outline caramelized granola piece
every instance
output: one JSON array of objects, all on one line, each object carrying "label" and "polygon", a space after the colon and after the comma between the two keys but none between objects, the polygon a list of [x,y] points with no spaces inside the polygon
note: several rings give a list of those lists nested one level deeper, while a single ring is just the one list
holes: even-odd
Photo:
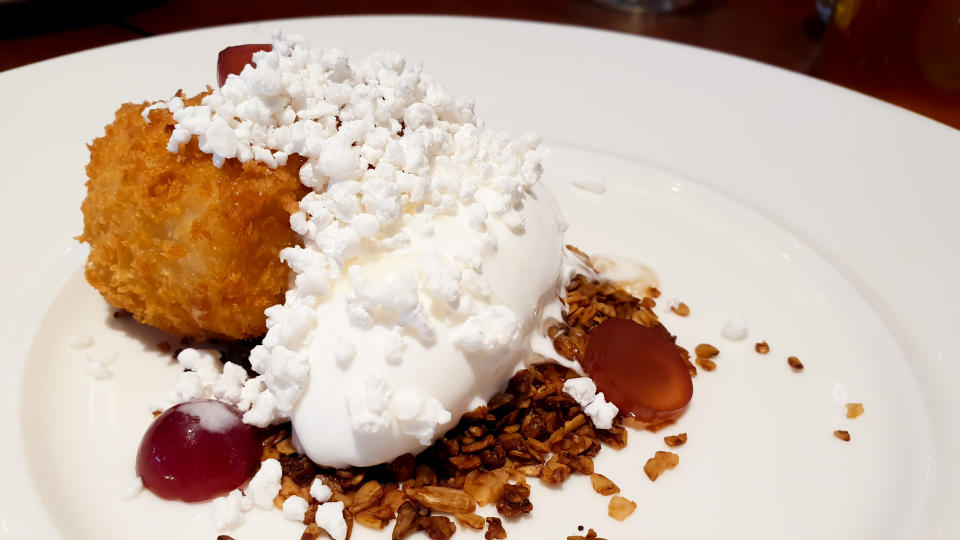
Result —
[{"label": "caramelized granola piece", "polygon": [[835,430],[833,433],[835,437],[843,441],[848,442],[852,439],[848,431],[844,430]]},{"label": "caramelized granola piece", "polygon": [[845,416],[850,419],[856,419],[864,413],[864,408],[862,403],[847,403],[846,406],[847,411]]},{"label": "caramelized granola piece", "polygon": [[456,531],[456,526],[448,517],[442,516],[431,516],[421,518],[418,524],[419,528],[424,531],[431,540],[448,540]]},{"label": "caramelized granola piece", "polygon": [[680,434],[669,436],[664,437],[665,444],[670,447],[675,447],[683,445],[687,440],[687,433],[680,433]]},{"label": "caramelized granola piece", "polygon": [[474,513],[468,514],[458,514],[454,516],[460,524],[465,527],[469,527],[473,529],[480,530],[484,529],[485,522],[484,518]]},{"label": "caramelized granola piece", "polygon": [[516,517],[522,513],[529,513],[533,508],[532,504],[529,499],[530,487],[525,484],[506,484],[501,498],[497,503],[497,509],[500,514],[508,518]]},{"label": "caramelized granola piece", "polygon": [[636,508],[637,504],[635,502],[615,494],[610,500],[608,508],[608,514],[615,519],[619,521],[624,521]]},{"label": "caramelized granola piece", "polygon": [[696,364],[705,371],[710,372],[716,370],[717,364],[713,360],[706,358],[697,357],[695,360]]},{"label": "caramelized granola piece", "polygon": [[601,474],[595,473],[590,476],[591,483],[594,491],[601,495],[606,496],[615,494],[620,492],[620,488],[608,478]]},{"label": "caramelized granola piece", "polygon": [[788,364],[794,371],[798,372],[803,370],[804,366],[796,356],[789,356],[787,360]]},{"label": "caramelized granola piece", "polygon": [[484,536],[485,540],[503,540],[507,538],[507,534],[502,525],[502,522],[500,518],[492,517],[487,517],[486,522],[488,526]]},{"label": "caramelized granola piece", "polygon": [[719,350],[714,346],[706,343],[702,343],[695,347],[695,353],[697,357],[704,358],[711,358],[715,357],[719,354]]},{"label": "caramelized granola piece", "polygon": [[657,451],[653,458],[648,459],[644,466],[644,471],[651,481],[655,481],[661,473],[668,469],[674,468],[679,462],[679,456],[671,452]]}]

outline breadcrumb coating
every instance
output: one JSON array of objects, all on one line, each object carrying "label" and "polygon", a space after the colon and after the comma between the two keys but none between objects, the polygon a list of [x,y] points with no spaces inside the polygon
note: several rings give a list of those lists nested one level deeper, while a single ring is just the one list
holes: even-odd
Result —
[{"label": "breadcrumb coating", "polygon": [[[290,269],[278,259],[280,249],[298,243],[298,236],[290,228],[289,217],[308,190],[299,181],[298,171],[304,159],[292,155],[285,166],[272,170],[260,163],[229,160],[219,169],[212,164],[211,156],[200,151],[195,139],[180,146],[177,154],[167,151],[167,142],[175,123],[169,111],[162,109],[149,111],[150,124],[140,116],[147,104],[127,104],[118,109],[114,122],[105,128],[105,135],[89,146],[87,197],[83,203],[84,231],[78,240],[89,243],[91,250],[85,269],[87,281],[112,305],[129,311],[139,321],[180,337],[237,339],[261,336],[266,332],[264,309],[282,302],[290,281]],[[187,104],[196,103],[202,95],[186,100]]]}]

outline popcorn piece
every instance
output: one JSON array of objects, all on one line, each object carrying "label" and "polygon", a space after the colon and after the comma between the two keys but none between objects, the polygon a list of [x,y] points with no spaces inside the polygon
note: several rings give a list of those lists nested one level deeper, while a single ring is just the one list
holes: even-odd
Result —
[{"label": "popcorn piece", "polygon": [[255,505],[261,508],[266,509],[273,507],[273,500],[280,493],[282,471],[281,466],[278,460],[271,458],[262,462],[259,470],[250,481],[246,490],[246,495],[251,498]]},{"label": "popcorn piece", "polygon": [[318,526],[328,533],[333,540],[345,540],[347,533],[347,524],[343,516],[344,506],[343,502],[327,502],[322,504],[317,508],[315,521]]},{"label": "popcorn piece", "polygon": [[613,420],[619,412],[617,406],[605,400],[603,392],[599,392],[596,396],[594,400],[584,409],[584,413],[591,417],[596,427],[600,429],[610,429],[613,425]]},{"label": "popcorn piece", "polygon": [[312,483],[309,491],[311,496],[319,503],[326,503],[332,496],[332,490],[322,482],[319,478],[315,478]]},{"label": "popcorn piece", "polygon": [[302,522],[304,518],[309,505],[307,501],[301,497],[296,495],[292,495],[283,502],[282,512],[285,518],[297,522]]},{"label": "popcorn piece", "polygon": [[216,530],[227,530],[240,525],[244,521],[243,511],[241,507],[241,502],[243,495],[239,489],[235,489],[225,496],[219,497],[213,500],[211,505],[213,524]]},{"label": "popcorn piece", "polygon": [[562,390],[568,394],[583,407],[588,406],[594,399],[596,395],[596,386],[592,379],[585,377],[579,377],[566,380]]},{"label": "popcorn piece", "polygon": [[615,405],[606,401],[603,392],[597,393],[595,383],[587,377],[571,378],[564,382],[563,390],[577,401],[584,409],[584,413],[591,417],[596,427],[600,429],[611,429],[614,420],[619,411]]},{"label": "popcorn piece", "polygon": [[723,338],[732,341],[740,341],[746,338],[748,334],[748,322],[740,316],[734,315],[725,322],[721,330],[721,334]]}]

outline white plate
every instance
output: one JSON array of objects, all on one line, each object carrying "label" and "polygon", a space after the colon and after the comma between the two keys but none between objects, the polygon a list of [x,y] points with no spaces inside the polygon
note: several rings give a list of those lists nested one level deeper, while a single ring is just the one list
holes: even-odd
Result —
[{"label": "white plate", "polygon": [[[597,463],[641,507],[622,525],[605,516],[605,499],[593,493],[582,477],[556,491],[534,484],[534,517],[506,525],[513,538],[559,538],[586,524],[609,538],[957,538],[960,534],[957,418],[960,407],[950,388],[960,373],[949,330],[960,321],[958,183],[958,132],[886,104],[807,78],[739,59],[648,39],[574,28],[477,19],[377,17],[296,20],[219,28],[144,40],[64,57],[0,74],[3,171],[0,175],[0,224],[4,245],[1,321],[9,350],[0,364],[0,455],[6,464],[0,489],[0,538],[213,538],[205,508],[159,501],[148,494],[128,503],[116,497],[146,422],[145,400],[168,387],[171,368],[145,350],[152,342],[110,326],[106,308],[79,277],[82,255],[69,238],[80,232],[86,143],[100,134],[119,103],[165,97],[177,88],[196,90],[213,79],[216,52],[226,45],[262,41],[278,27],[358,55],[380,48],[399,49],[456,92],[474,95],[489,125],[516,131],[538,131],[551,148],[547,177],[572,225],[569,239],[591,251],[627,253],[656,267],[668,296],[683,297],[695,310],[688,320],[664,314],[664,321],[689,347],[703,340],[723,345],[719,371],[698,376],[693,406],[676,429],[690,432],[690,443],[680,449],[681,465],[652,484],[639,472],[645,459],[664,446],[657,435],[634,432],[627,451],[604,451]],[[81,354],[64,347],[65,337],[80,331],[121,352],[114,380],[95,383],[83,374]],[[276,512],[254,512],[236,538],[296,538],[299,531]],[[752,322],[749,342],[721,343],[720,324],[736,311]],[[570,187],[571,179],[605,177],[609,189],[602,197]],[[842,417],[844,400],[865,402],[867,414],[852,422]],[[774,350],[765,358],[751,352],[753,340],[768,339]],[[802,374],[791,373],[784,362],[793,353],[808,365]],[[847,445],[833,438],[833,429],[849,429],[854,439]]]}]

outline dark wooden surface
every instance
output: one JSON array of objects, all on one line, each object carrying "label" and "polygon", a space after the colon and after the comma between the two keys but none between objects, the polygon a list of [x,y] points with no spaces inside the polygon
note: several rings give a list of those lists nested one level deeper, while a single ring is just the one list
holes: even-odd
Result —
[{"label": "dark wooden surface", "polygon": [[[824,24],[815,10],[816,0],[701,0],[692,8],[672,15],[617,12],[588,0],[484,0],[468,2],[452,0],[371,0],[365,1],[293,0],[282,2],[239,0],[226,3],[187,0],[68,3],[36,0],[12,3],[0,3],[0,70],[106,44],[201,27],[284,17],[357,14],[439,14],[496,17],[570,24],[657,37],[731,53],[830,80],[911,109],[960,129],[960,0],[859,0],[860,12],[841,29],[838,24]],[[870,9],[871,4],[913,6],[889,13]],[[935,27],[934,39],[918,40],[915,36],[931,34],[926,28]],[[933,57],[937,70],[921,69]]]}]

